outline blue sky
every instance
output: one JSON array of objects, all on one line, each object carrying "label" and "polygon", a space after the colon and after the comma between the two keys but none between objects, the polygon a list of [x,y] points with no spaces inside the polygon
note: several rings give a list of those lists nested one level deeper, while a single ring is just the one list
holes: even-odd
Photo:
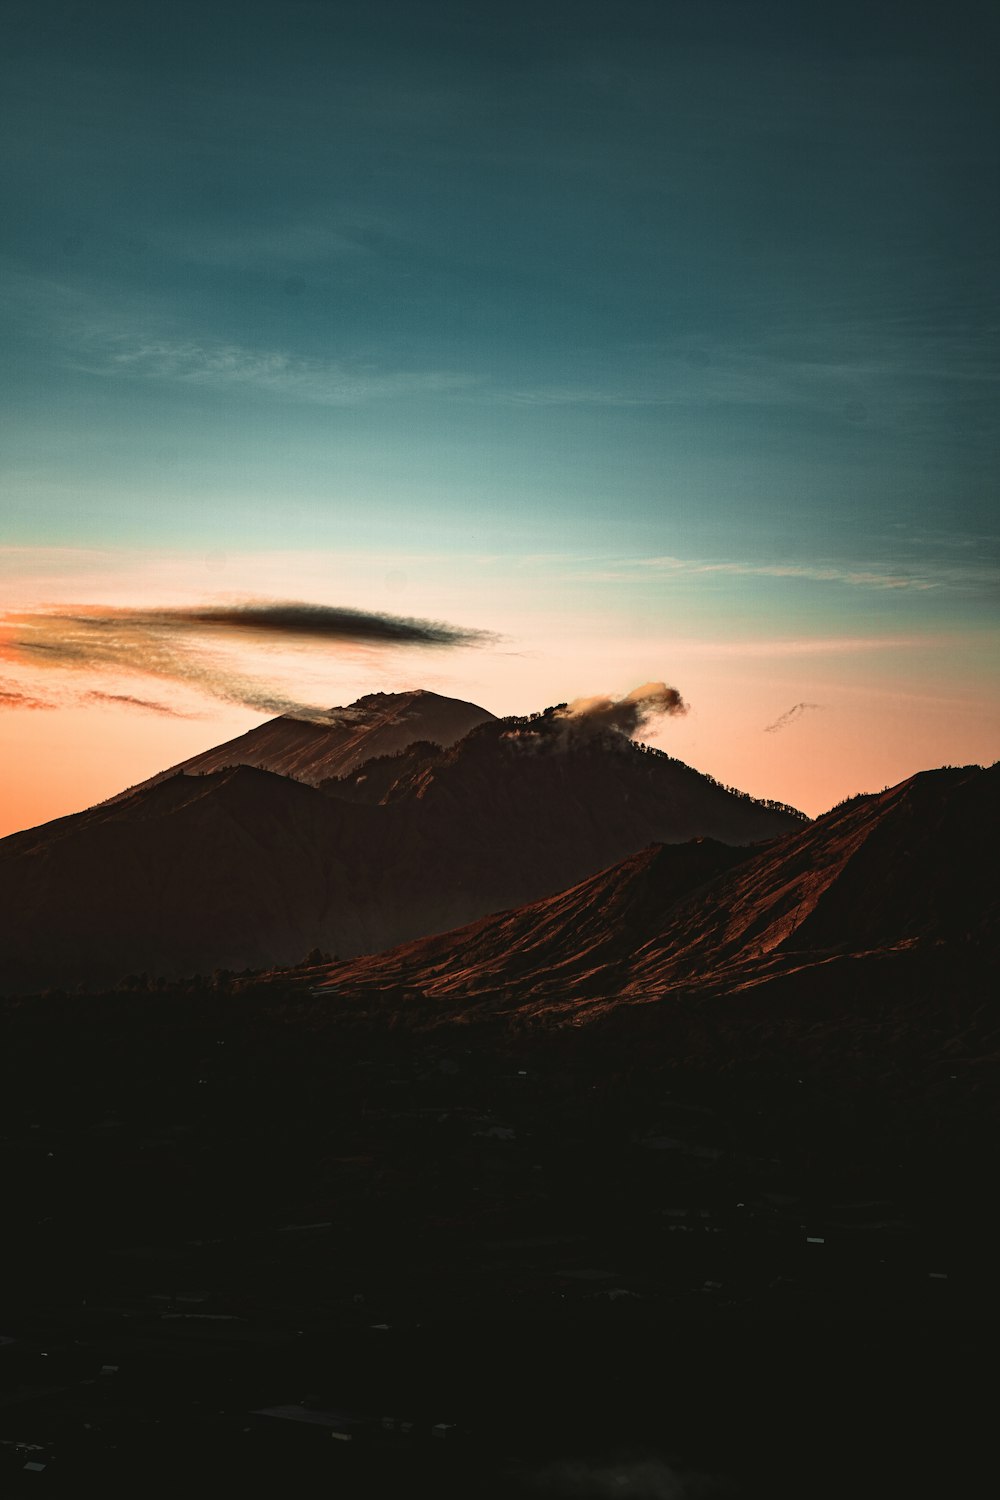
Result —
[{"label": "blue sky", "polygon": [[995,626],[998,327],[997,20],[992,7],[685,0],[511,4],[492,12],[471,3],[30,4],[4,6],[2,184],[4,540],[17,549],[95,549],[228,558],[227,585],[245,587],[239,557],[283,550],[354,558],[354,592],[326,602],[385,608],[364,577],[405,574],[412,613],[437,617],[449,602],[448,564],[481,582],[464,625],[494,629],[516,613],[534,650],[551,624],[538,600],[575,621],[589,612],[608,635],[719,639],[948,636],[955,674],[985,682],[984,634]]}]

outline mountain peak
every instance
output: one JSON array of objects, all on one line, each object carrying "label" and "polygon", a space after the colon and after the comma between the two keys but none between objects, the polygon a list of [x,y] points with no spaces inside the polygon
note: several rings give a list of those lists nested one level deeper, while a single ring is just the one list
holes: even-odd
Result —
[{"label": "mountain peak", "polygon": [[419,689],[407,692],[366,694],[348,705],[331,708],[327,724],[285,715],[268,721],[230,741],[214,746],[156,775],[141,786],[152,785],[181,771],[198,776],[241,764],[316,786],[323,780],[347,774],[375,756],[396,753],[416,741],[432,741],[445,747],[453,744],[479,724],[494,719],[492,713],[477,705]]}]

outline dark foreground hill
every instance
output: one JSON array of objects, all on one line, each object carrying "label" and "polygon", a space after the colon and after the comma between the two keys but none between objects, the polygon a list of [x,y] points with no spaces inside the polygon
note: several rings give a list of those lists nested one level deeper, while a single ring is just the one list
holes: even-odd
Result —
[{"label": "dark foreground hill", "polygon": [[[353,963],[171,983],[138,980],[116,992],[12,998],[0,1004],[5,1181],[18,1211],[4,1247],[7,1282],[50,1310],[58,1288],[67,1340],[80,1340],[103,1307],[109,1364],[181,1338],[298,1339],[304,1331],[484,1318],[630,1324],[659,1319],[978,1318],[997,1309],[1000,1024],[995,997],[997,896],[981,876],[992,841],[1000,772],[972,769],[930,772],[838,810],[767,847],[735,849],[708,841],[650,848],[560,894],[448,934]],[[319,793],[292,785],[309,815]]]},{"label": "dark foreground hill", "polygon": [[702,835],[741,845],[803,826],[802,815],[725,789],[678,761],[635,745],[621,734],[568,733],[554,719],[488,720],[448,748],[422,742],[317,787],[247,765],[157,780],[108,803],[0,841],[0,934],[5,960],[0,986],[9,991],[113,982],[135,971],[170,976],[294,963],[314,948],[345,957],[386,948],[556,891],[657,840],[674,843]]},{"label": "dark foreground hill", "polygon": [[[710,840],[650,847],[552,897],[368,961],[173,982],[140,978],[106,993],[25,995],[0,1000],[0,1161],[11,1211],[0,1248],[0,1466],[23,1494],[43,1462],[69,1494],[173,1494],[200,1479],[363,1495],[517,1496],[622,1494],[787,1499],[949,1493],[966,1478],[969,1434],[991,1434],[991,1393],[980,1374],[999,1310],[1000,1020],[996,1002],[997,907],[990,872],[999,774],[972,769],[926,773],[763,846],[735,848]],[[358,806],[248,768],[205,778],[178,777],[101,816],[177,829],[210,813],[221,846],[242,826],[246,878],[235,911],[264,883],[255,920],[281,899],[281,879],[267,885],[267,838],[282,827],[310,882],[312,825],[345,844],[391,813],[395,799]],[[420,779],[437,754],[418,750],[409,769]],[[90,821],[83,831],[112,841],[117,825]],[[121,879],[155,879],[136,862]]]}]

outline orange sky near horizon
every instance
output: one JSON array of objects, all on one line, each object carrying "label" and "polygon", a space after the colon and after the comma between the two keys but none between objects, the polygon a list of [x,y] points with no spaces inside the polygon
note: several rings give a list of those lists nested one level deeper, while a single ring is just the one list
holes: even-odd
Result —
[{"label": "orange sky near horizon", "polygon": [[[993,26],[940,8],[773,4],[626,5],[263,4],[244,6],[107,5],[94,7],[7,6],[0,64],[6,120],[3,180],[3,537],[0,550],[0,833],[80,809],[296,704],[327,709],[367,693],[425,686],[507,714],[665,680],[691,708],[646,731],[652,742],[726,783],[818,813],[840,799],[942,763],[990,763],[998,757],[997,248]],[[258,627],[203,615],[254,599],[297,619]],[[351,610],[371,616],[367,637],[343,621]]]},{"label": "orange sky near horizon", "polygon": [[[587,611],[578,600],[541,600],[532,574],[526,584],[501,566],[502,586],[491,587],[432,561],[408,561],[416,588],[397,564],[364,577],[357,559],[271,553],[230,558],[224,591],[190,557],[36,553],[5,578],[0,605],[8,614],[64,604],[176,607],[225,597],[302,598],[450,622],[496,632],[493,643],[452,647],[236,642],[222,666],[318,707],[345,704],[367,692],[425,688],[478,703],[497,714],[524,713],[593,693],[623,694],[642,681],[663,680],[677,687],[690,706],[688,715],[656,721],[639,736],[727,784],[790,803],[815,816],[853,792],[875,790],[938,764],[991,763],[1000,753],[1000,710],[989,683],[994,655],[986,634],[825,635],[816,629],[784,638],[749,632],[746,620],[706,632]],[[0,803],[0,836],[81,810],[199,751],[241,734],[272,715],[212,696],[201,684],[92,666],[41,667],[8,651],[0,664],[1,686],[50,701],[49,708],[6,707],[0,718],[4,772]]]}]

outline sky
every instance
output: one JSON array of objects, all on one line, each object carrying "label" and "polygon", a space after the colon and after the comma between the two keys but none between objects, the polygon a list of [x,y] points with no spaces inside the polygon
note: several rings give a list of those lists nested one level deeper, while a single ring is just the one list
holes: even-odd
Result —
[{"label": "sky", "polygon": [[648,740],[725,782],[815,813],[936,764],[992,763],[1000,754],[996,664],[1000,533],[996,505],[1000,217],[996,7],[782,0],[542,0],[498,6],[427,0],[79,4],[8,0],[2,9],[0,307],[0,834],[76,811],[279,712],[328,708],[370,692],[426,687],[512,714],[664,680],[690,705],[644,732]]}]

